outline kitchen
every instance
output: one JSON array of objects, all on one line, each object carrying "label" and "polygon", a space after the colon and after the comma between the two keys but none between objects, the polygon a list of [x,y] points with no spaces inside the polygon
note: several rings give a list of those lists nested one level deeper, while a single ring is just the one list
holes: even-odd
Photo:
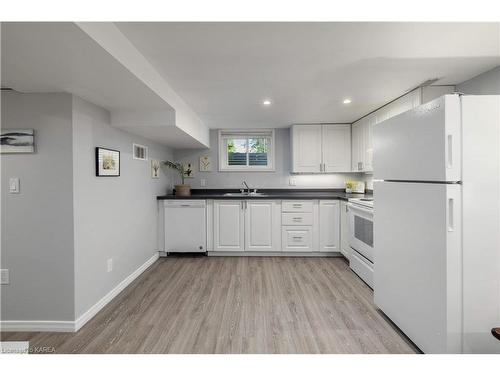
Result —
[{"label": "kitchen", "polygon": [[[355,353],[500,354],[500,131],[500,60],[498,23],[400,23],[260,23],[119,22],[3,23],[2,28],[2,149],[2,237],[2,343],[17,342],[32,346],[53,345],[57,353],[272,354]],[[17,150],[11,138],[31,136],[31,151]]]}]

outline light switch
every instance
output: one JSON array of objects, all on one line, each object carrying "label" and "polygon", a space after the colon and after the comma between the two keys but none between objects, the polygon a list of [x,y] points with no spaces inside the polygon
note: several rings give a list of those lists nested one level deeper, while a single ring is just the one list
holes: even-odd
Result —
[{"label": "light switch", "polygon": [[290,177],[289,180],[289,185],[292,186],[296,186],[296,179],[294,177]]},{"label": "light switch", "polygon": [[9,181],[9,192],[12,193],[16,194],[20,193],[20,182],[19,178],[10,178]]},{"label": "light switch", "polygon": [[10,276],[9,269],[1,269],[0,274],[0,284],[2,285],[6,285],[10,284]]},{"label": "light switch", "polygon": [[206,179],[200,179],[200,186],[202,187],[206,187],[207,185],[207,183]]}]

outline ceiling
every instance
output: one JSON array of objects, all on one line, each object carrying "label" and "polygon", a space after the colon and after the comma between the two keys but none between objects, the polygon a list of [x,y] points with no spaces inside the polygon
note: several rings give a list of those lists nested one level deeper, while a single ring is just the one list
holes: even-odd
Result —
[{"label": "ceiling", "polygon": [[[499,24],[495,23],[116,23],[118,27],[175,90],[210,128],[281,127],[296,123],[327,122],[352,122],[428,79],[440,78],[435,84],[457,84],[500,64]],[[261,104],[264,99],[271,99],[272,105],[266,107]],[[342,104],[343,98],[352,98],[352,104]]]},{"label": "ceiling", "polygon": [[100,47],[74,23],[39,23],[22,22],[18,23],[3,23],[1,37],[1,82],[3,87],[9,87],[21,92],[70,92],[110,110],[117,109],[143,109],[152,110],[165,109],[165,102],[142,82],[134,76],[121,64]]},{"label": "ceiling", "polygon": [[156,71],[130,43],[112,23],[86,23],[81,26],[71,22],[57,23],[45,22],[3,23],[1,35],[1,85],[22,92],[69,92],[109,110],[113,126],[175,148],[199,148],[208,146],[208,130],[201,121],[195,118],[164,80]]}]

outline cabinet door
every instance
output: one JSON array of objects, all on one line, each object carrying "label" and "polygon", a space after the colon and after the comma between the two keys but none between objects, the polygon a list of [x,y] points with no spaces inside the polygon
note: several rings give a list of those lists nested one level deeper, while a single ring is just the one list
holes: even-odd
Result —
[{"label": "cabinet door", "polygon": [[280,241],[281,217],[280,206],[274,201],[258,201],[250,200],[245,202],[245,251],[281,251],[281,246]]},{"label": "cabinet door", "polygon": [[364,154],[365,150],[364,134],[364,118],[352,124],[352,172],[362,172],[364,169]]},{"label": "cabinet door", "polygon": [[376,119],[374,115],[370,115],[365,118],[364,129],[364,172],[373,172],[373,126],[375,125]]},{"label": "cabinet door", "polygon": [[348,210],[346,201],[342,201],[340,204],[340,251],[349,261],[350,257],[349,234],[349,229],[348,225],[349,225],[347,212]]},{"label": "cabinet door", "polygon": [[336,252],[340,251],[340,238],[339,234],[340,230],[339,204],[339,200],[321,200],[319,204],[319,212],[320,216],[319,221],[320,245],[320,252]]},{"label": "cabinet door", "polygon": [[323,172],[346,172],[350,171],[351,165],[351,126],[347,124],[345,125],[323,125],[322,138],[322,150]]},{"label": "cabinet door", "polygon": [[321,172],[322,154],[322,125],[295,125],[291,127],[292,137],[292,172]]},{"label": "cabinet door", "polygon": [[226,200],[222,201],[214,201],[214,251],[244,251],[244,201],[234,200]]}]

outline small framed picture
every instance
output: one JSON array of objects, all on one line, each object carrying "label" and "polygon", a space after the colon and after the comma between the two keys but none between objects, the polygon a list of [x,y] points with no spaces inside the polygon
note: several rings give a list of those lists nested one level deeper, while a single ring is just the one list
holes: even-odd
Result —
[{"label": "small framed picture", "polygon": [[1,129],[0,134],[0,153],[34,153],[34,129]]},{"label": "small framed picture", "polygon": [[211,159],[209,156],[201,156],[199,160],[199,171],[202,172],[210,172],[212,168]]},{"label": "small framed picture", "polygon": [[160,168],[160,162],[159,160],[151,159],[151,177],[155,179],[157,179],[159,178]]},{"label": "small framed picture", "polygon": [[120,152],[116,150],[109,149],[100,147],[96,147],[95,155],[96,163],[96,176],[101,177],[116,177],[120,176]]}]

